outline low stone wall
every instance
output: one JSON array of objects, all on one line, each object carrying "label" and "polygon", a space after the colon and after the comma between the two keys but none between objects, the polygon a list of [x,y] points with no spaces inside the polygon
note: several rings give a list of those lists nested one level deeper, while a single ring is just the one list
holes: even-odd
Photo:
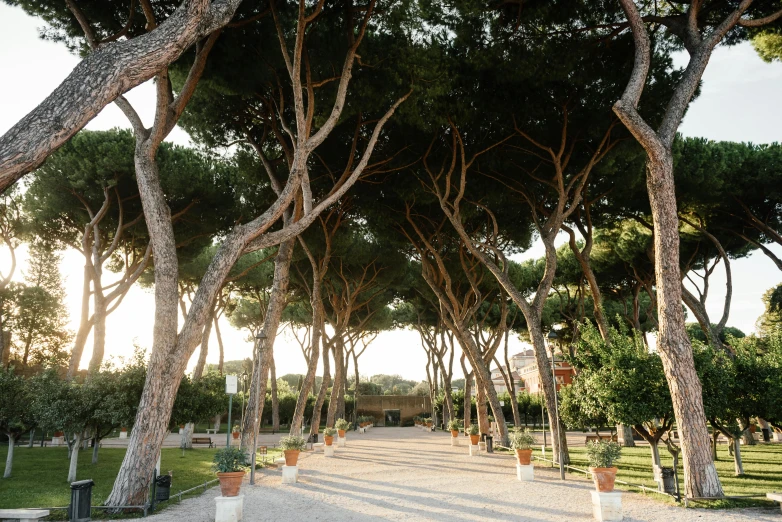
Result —
[{"label": "low stone wall", "polygon": [[358,400],[357,415],[371,416],[375,418],[375,425],[380,426],[386,426],[386,412],[389,410],[399,410],[400,426],[412,426],[414,417],[419,416],[431,416],[431,402],[429,396],[389,395],[359,395]]}]

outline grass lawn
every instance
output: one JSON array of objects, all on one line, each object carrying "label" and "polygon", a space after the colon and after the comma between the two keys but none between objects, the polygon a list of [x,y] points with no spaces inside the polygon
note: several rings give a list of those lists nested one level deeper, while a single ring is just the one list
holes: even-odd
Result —
[{"label": "grass lawn", "polygon": [[[726,496],[762,495],[774,491],[782,491],[782,444],[760,444],[755,446],[743,446],[741,451],[745,474],[740,477],[735,477],[733,459],[728,453],[727,445],[718,446],[718,460],[716,466]],[[634,448],[622,448],[622,458],[616,464],[619,469],[617,479],[631,483],[656,488],[656,484],[653,480],[650,449],[646,446]],[[770,501],[759,499],[736,500],[696,503],[700,506],[716,508],[721,507],[735,507],[751,505],[771,505]],[[584,469],[588,466],[585,447],[570,448],[571,465]],[[672,466],[674,461],[661,443],[660,454],[663,466]],[[677,472],[682,492],[684,487],[680,458]],[[636,488],[628,488],[623,485],[617,485],[618,488],[640,491]],[[666,497],[655,495],[656,498],[664,499]]]},{"label": "grass lawn", "polygon": [[[0,479],[0,508],[66,507],[70,501],[70,489],[67,479],[69,464],[66,448],[36,448],[16,447],[12,477],[7,479]],[[185,451],[183,458],[181,449],[165,447],[162,451],[161,465],[163,472],[173,471],[171,496],[216,478],[211,468],[212,459],[216,449],[197,449]],[[92,449],[80,451],[77,480],[94,479],[92,505],[101,505],[109,494],[125,453],[125,448],[102,448],[99,453],[99,462],[95,465],[91,464]],[[7,452],[7,445],[0,449],[0,462],[4,464]],[[280,451],[269,448],[269,456],[275,458]],[[101,516],[103,511],[95,511],[92,516]],[[162,508],[170,503],[164,502]],[[66,518],[60,515],[59,520]],[[196,495],[202,492],[197,490]]]}]

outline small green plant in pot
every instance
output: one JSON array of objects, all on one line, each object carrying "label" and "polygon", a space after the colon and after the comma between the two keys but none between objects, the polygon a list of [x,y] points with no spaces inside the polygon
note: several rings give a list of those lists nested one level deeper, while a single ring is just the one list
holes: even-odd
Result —
[{"label": "small green plant in pot", "polygon": [[337,436],[337,430],[333,428],[327,426],[324,430],[324,441],[326,446],[332,446],[333,444],[333,439],[336,434]]},{"label": "small green plant in pot", "polygon": [[471,424],[464,429],[468,433],[472,445],[477,445],[479,441],[480,437],[480,427],[476,424]]},{"label": "small green plant in pot", "polygon": [[448,423],[447,427],[450,432],[451,430],[452,437],[458,437],[459,432],[461,428],[461,423],[458,419],[453,419],[448,422]]},{"label": "small green plant in pot", "polygon": [[509,435],[509,437],[511,448],[515,450],[518,464],[523,465],[529,465],[531,461],[532,449],[536,441],[534,435],[527,429],[514,429]]},{"label": "small green plant in pot", "polygon": [[287,436],[281,438],[279,444],[284,453],[286,464],[286,466],[296,466],[298,461],[299,455],[301,450],[305,449],[306,445],[306,441],[304,438],[297,436]]},{"label": "small green plant in pot", "polygon": [[220,482],[221,494],[225,497],[232,497],[238,495],[247,466],[247,459],[245,454],[240,448],[232,447],[218,449],[213,458],[213,463],[212,468],[215,471]]},{"label": "small green plant in pot", "polygon": [[232,435],[234,439],[238,439],[240,434],[240,428],[239,424],[235,424],[232,429]]},{"label": "small green plant in pot", "polygon": [[336,421],[334,426],[337,430],[340,438],[345,438],[345,432],[351,428],[351,424],[344,419],[341,418]]},{"label": "small green plant in pot", "polygon": [[616,442],[599,440],[587,443],[587,454],[589,461],[589,470],[592,474],[597,491],[604,492],[609,492],[613,491],[617,470],[613,463],[621,458],[621,448]]}]

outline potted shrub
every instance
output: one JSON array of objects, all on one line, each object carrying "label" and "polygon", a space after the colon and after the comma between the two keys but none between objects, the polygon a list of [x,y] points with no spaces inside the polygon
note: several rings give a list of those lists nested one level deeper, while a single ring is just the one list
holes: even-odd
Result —
[{"label": "potted shrub", "polygon": [[531,459],[532,449],[536,441],[534,435],[527,429],[514,429],[509,435],[511,448],[515,450],[518,464],[523,465],[530,465]]},{"label": "potted shrub", "polygon": [[470,439],[472,445],[478,445],[480,437],[480,430],[478,424],[471,424],[465,428],[466,433],[469,435]]},{"label": "potted shrub", "polygon": [[238,447],[219,448],[216,452],[213,459],[213,470],[215,471],[220,482],[221,494],[225,497],[233,497],[238,495],[247,465],[245,453]]},{"label": "potted shrub", "polygon": [[234,439],[238,439],[240,434],[240,426],[237,424],[235,424],[232,429],[232,435]]},{"label": "potted shrub", "polygon": [[427,428],[431,428],[433,423],[432,418],[426,418],[426,422],[425,420],[426,426]]},{"label": "potted shrub", "polygon": [[64,432],[62,431],[54,431],[53,437],[64,437]]},{"label": "potted shrub", "polygon": [[449,431],[450,429],[451,434],[454,438],[458,437],[461,426],[460,422],[456,419],[453,419],[449,421],[447,427]]},{"label": "potted shrub", "polygon": [[334,428],[328,427],[327,426],[324,430],[324,441],[326,446],[332,446],[333,444],[333,439],[337,432]]},{"label": "potted shrub", "polygon": [[609,492],[613,491],[617,470],[613,465],[615,461],[620,459],[621,455],[621,448],[616,442],[600,440],[587,443],[587,453],[589,461],[589,470],[592,474],[597,491],[602,492]]},{"label": "potted shrub", "polygon": [[337,430],[340,438],[345,438],[345,432],[350,429],[351,424],[344,419],[339,418],[335,423],[335,427]]},{"label": "potted shrub", "polygon": [[285,456],[286,466],[296,466],[299,458],[300,451],[304,449],[306,445],[306,441],[304,438],[297,436],[287,436],[280,439],[280,447],[283,451]]}]

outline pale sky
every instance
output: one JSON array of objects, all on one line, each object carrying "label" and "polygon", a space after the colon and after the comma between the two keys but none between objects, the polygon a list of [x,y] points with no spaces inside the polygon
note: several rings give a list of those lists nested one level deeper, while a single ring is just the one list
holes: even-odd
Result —
[{"label": "pale sky", "polygon": [[[782,63],[766,64],[759,59],[749,45],[741,45],[730,49],[718,48],[706,70],[701,96],[692,105],[681,128],[682,134],[718,140],[747,141],[757,143],[782,142],[782,104],[769,102],[778,99],[782,82]],[[6,131],[44,99],[76,66],[78,58],[68,53],[64,46],[42,40],[37,36],[43,21],[25,15],[21,9],[0,3],[0,135]],[[766,290],[782,281],[782,273],[763,255],[757,252],[750,257],[732,262],[734,284],[731,314],[728,324],[752,333],[757,317],[764,311],[760,297]],[[399,374],[408,379],[425,379],[426,359],[417,334],[409,331],[395,331],[382,333],[359,360],[361,376],[380,373]],[[134,342],[146,348],[151,347],[154,300],[151,292],[135,286],[118,309],[108,318],[106,352],[110,357],[131,355]],[[77,251],[67,251],[61,267],[64,278],[73,331],[77,329],[81,297],[82,257]],[[298,346],[287,330],[279,336],[275,346],[277,374],[302,373],[307,370]],[[224,319],[221,325],[227,360],[251,357],[252,344],[246,340],[247,333],[235,330]],[[154,91],[149,83],[130,91],[128,97],[147,123],[151,120],[154,107]],[[110,104],[86,126],[90,130],[100,130],[129,126],[122,113]],[[724,271],[714,275],[708,308],[714,318],[720,317],[725,289]],[[184,145],[190,144],[187,134],[177,127],[169,137],[170,141]],[[543,245],[538,244],[522,255],[520,259],[540,257]],[[217,362],[217,343],[213,331],[208,362]],[[87,364],[91,355],[91,337],[84,352],[83,365]],[[512,354],[522,347],[520,341],[513,341]],[[454,372],[456,377],[461,375],[457,356]],[[776,248],[775,252],[782,256],[782,249]]]}]

